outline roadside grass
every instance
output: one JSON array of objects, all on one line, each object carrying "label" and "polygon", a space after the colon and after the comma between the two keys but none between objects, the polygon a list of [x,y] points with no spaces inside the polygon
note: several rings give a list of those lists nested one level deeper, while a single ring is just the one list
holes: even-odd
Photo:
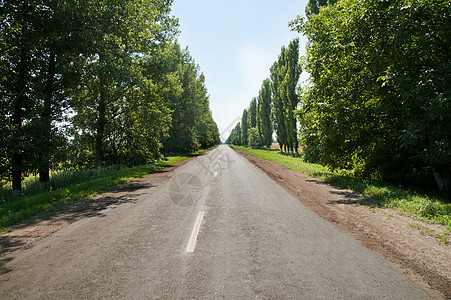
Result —
[{"label": "roadside grass", "polygon": [[370,201],[356,202],[356,204],[366,205],[373,208],[377,207],[392,208],[424,221],[442,224],[449,230],[451,230],[451,203],[443,197],[426,195],[418,192],[397,187],[385,185],[381,183],[365,181],[359,178],[343,175],[336,172],[331,172],[324,166],[304,162],[299,158],[281,154],[279,150],[272,149],[268,150],[254,149],[248,147],[236,146],[231,146],[235,149],[245,151],[252,155],[275,162],[290,169],[297,171],[322,180],[329,184],[343,188],[352,190],[362,195]]},{"label": "roadside grass", "polygon": [[11,225],[19,224],[28,219],[41,213],[51,213],[64,205],[72,203],[80,199],[91,198],[113,186],[126,183],[134,179],[141,178],[149,174],[160,171],[179,162],[198,155],[211,149],[211,148],[192,153],[178,156],[171,156],[163,160],[150,164],[132,167],[116,166],[107,167],[96,169],[86,169],[74,171],[64,171],[54,172],[49,183],[44,190],[39,184],[39,179],[36,177],[32,177],[26,180],[21,195],[15,198],[11,196],[11,188],[3,185],[0,189],[0,234],[12,231]]},{"label": "roadside grass", "polygon": [[429,228],[426,227],[426,226],[415,223],[410,223],[409,226],[418,230],[419,230],[422,235],[427,235],[432,237],[436,239],[439,244],[449,244],[450,240],[450,235],[451,231],[448,229],[447,231],[443,232],[438,232]]}]

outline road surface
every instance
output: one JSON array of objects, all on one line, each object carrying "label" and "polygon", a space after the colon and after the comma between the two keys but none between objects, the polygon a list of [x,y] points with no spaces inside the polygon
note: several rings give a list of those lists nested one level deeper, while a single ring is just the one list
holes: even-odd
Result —
[{"label": "road surface", "polygon": [[241,156],[225,145],[220,147],[175,169],[165,181],[130,192],[119,204],[111,206],[95,215],[72,224],[38,242],[32,247],[14,252],[2,258],[2,270],[0,277],[0,299],[264,299],[430,299],[430,295],[401,273],[398,268],[364,247],[357,241],[308,209],[302,203]]}]

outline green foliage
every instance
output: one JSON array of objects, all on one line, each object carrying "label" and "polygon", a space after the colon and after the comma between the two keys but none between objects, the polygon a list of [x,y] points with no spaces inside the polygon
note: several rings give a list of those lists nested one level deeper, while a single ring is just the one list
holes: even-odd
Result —
[{"label": "green foliage", "polygon": [[242,132],[242,143],[243,145],[247,145],[249,144],[248,133],[248,110],[244,108],[241,120]]},{"label": "green foliage", "polygon": [[273,126],[271,120],[271,108],[272,96],[271,83],[270,79],[265,79],[262,84],[261,90],[260,90],[258,98],[257,121],[258,134],[260,137],[260,144],[263,146],[270,147],[272,143]]},{"label": "green foliage", "polygon": [[168,138],[163,141],[165,153],[179,153],[195,151],[202,147],[209,147],[219,142],[219,132],[216,125],[213,120],[209,105],[209,100],[206,87],[204,75],[200,73],[199,68],[194,62],[187,50],[181,51],[177,42],[174,46],[174,61],[179,62],[173,66],[180,83],[181,93],[172,95],[169,99],[169,106],[172,111],[172,120]]},{"label": "green foliage", "polygon": [[271,66],[271,76],[273,96],[272,109],[272,118],[274,123],[274,127],[280,147],[286,151],[288,150],[293,153],[298,151],[297,124],[297,120],[294,112],[297,108],[299,102],[299,98],[296,92],[297,86],[301,72],[299,64],[299,39],[294,39],[287,47],[283,46],[277,61]]},{"label": "green foliage", "polygon": [[450,26],[451,5],[449,1],[424,0],[420,1],[400,0],[387,2],[372,0],[359,1],[353,0],[342,0],[331,6],[325,7],[307,21],[299,19],[292,23],[293,28],[303,32],[309,39],[306,67],[311,76],[311,86],[304,94],[299,112],[302,142],[306,147],[305,155],[308,160],[322,163],[333,169],[347,169],[363,177],[381,179],[402,185],[428,183],[433,180],[432,173],[443,183],[441,187],[446,188],[451,179],[451,107],[450,96],[451,88],[450,55],[451,35]]},{"label": "green foliage", "polygon": [[445,226],[451,231],[451,204],[446,198],[439,196],[430,196],[413,191],[404,189],[397,187],[384,185],[377,182],[366,181],[359,178],[343,175],[339,171],[333,172],[329,171],[326,167],[320,165],[305,162],[300,159],[280,154],[280,152],[275,150],[266,150],[252,149],[245,147],[240,147],[234,146],[235,149],[245,151],[255,156],[278,163],[293,170],[298,171],[323,180],[327,183],[347,189],[353,190],[365,197],[361,197],[368,200],[355,201],[355,204],[365,204],[372,207],[376,205],[381,207],[398,209],[398,211],[407,213],[416,218],[430,222],[435,222]]},{"label": "green foliage", "polygon": [[248,131],[249,141],[249,145],[254,148],[259,148],[262,146],[261,143],[260,134],[259,136],[258,130],[255,126],[254,128],[250,128]]},{"label": "green foliage", "polygon": [[204,118],[202,119],[200,124],[198,124],[197,129],[198,140],[202,149],[206,149],[212,147],[221,143],[219,135],[219,130],[216,123],[214,121],[210,110],[204,113]]},{"label": "green foliage", "polygon": [[297,93],[297,85],[301,71],[298,60],[299,58],[299,39],[295,39],[290,43],[288,47],[282,47],[281,52],[277,60],[271,68],[271,79],[265,79],[262,84],[258,97],[252,98],[248,108],[243,111],[240,133],[241,137],[238,141],[238,128],[234,129],[226,142],[236,145],[245,145],[249,144],[253,147],[270,147],[273,141],[272,133],[275,129],[278,141],[281,146],[281,152],[283,147],[287,150],[297,154],[298,149],[297,122],[295,112],[299,101]]},{"label": "green foliage", "polygon": [[253,128],[255,128],[257,125],[257,100],[254,96],[251,101],[249,106],[248,115],[248,129]]},{"label": "green foliage", "polygon": [[237,145],[248,145],[255,147],[270,146],[272,143],[272,134],[273,130],[271,120],[271,98],[272,100],[271,83],[267,78],[263,83],[258,98],[254,97],[251,101],[248,109],[244,109],[241,120],[232,131],[226,143]]},{"label": "green foliage", "polygon": [[[1,167],[1,175],[5,177],[12,173],[14,191],[21,189],[22,173],[36,166],[30,166],[35,160],[30,157],[36,152],[34,144],[38,139],[36,133],[40,122],[37,116],[41,107],[40,102],[48,84],[40,84],[40,81],[46,81],[49,67],[45,65],[47,56],[50,56],[50,44],[55,41],[51,38],[39,38],[47,31],[51,37],[55,33],[49,18],[53,13],[57,19],[60,15],[54,13],[55,5],[49,1],[44,1],[38,8],[34,2],[26,1],[11,1],[2,4],[1,16],[2,20],[0,47],[0,88],[1,94],[0,101],[1,119],[0,148],[4,159],[0,162],[7,165]],[[45,131],[39,132],[45,135]],[[61,24],[63,28],[65,24]]]},{"label": "green foliage", "polygon": [[242,145],[242,141],[241,139],[242,135],[242,131],[241,124],[239,121],[231,132],[226,142],[227,144]]},{"label": "green foliage", "polygon": [[[269,147],[272,143],[272,135],[273,129],[271,121],[271,102],[272,98],[271,83],[269,79],[265,79],[260,90],[258,98],[253,98],[250,103],[249,108],[244,110],[241,121],[241,127],[240,131],[241,137],[240,143],[230,143],[237,145],[250,145],[253,147],[260,147],[265,146]],[[236,133],[232,131],[231,138],[228,139],[229,141],[234,140],[234,136]]]},{"label": "green foliage", "polygon": [[325,7],[326,6],[335,4],[338,0],[309,0],[309,1],[305,9],[305,12],[308,17],[309,17],[313,14],[318,14],[320,10],[321,7]]},{"label": "green foliage", "polygon": [[218,129],[211,114],[204,78],[186,50],[182,52],[174,39],[178,29],[178,20],[170,15],[172,0],[123,0],[100,1],[89,0],[49,1],[30,1],[20,0],[1,3],[2,24],[0,46],[0,127],[0,178],[2,182],[12,180],[14,190],[22,190],[22,179],[26,174],[39,173],[39,180],[44,183],[48,181],[51,169],[88,168],[120,164],[129,166],[153,162],[161,157],[163,143],[165,152],[185,152],[209,147],[220,142]]},{"label": "green foliage", "polygon": [[[159,90],[151,80],[152,75],[144,67],[152,55],[162,50],[175,32],[174,22],[169,14],[170,10],[166,1],[154,1],[147,3],[135,0],[111,1],[98,5],[88,0],[88,7],[80,11],[84,19],[95,25],[86,30],[83,36],[84,42],[91,45],[85,48],[83,53],[86,57],[82,79],[82,88],[77,90],[72,100],[72,107],[76,114],[73,118],[74,131],[90,137],[88,146],[94,155],[94,166],[113,164],[119,160],[135,163],[145,163],[157,157],[161,144],[158,138],[159,133],[167,132],[169,124],[169,111],[159,96],[155,97],[155,92]],[[149,25],[159,22],[160,26]]]}]

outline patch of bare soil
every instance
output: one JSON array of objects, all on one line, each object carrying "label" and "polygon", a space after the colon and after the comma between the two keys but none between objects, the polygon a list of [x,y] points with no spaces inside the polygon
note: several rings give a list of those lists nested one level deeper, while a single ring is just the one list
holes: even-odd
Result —
[{"label": "patch of bare soil", "polygon": [[64,227],[69,225],[83,218],[97,215],[103,210],[112,205],[118,205],[122,203],[136,201],[133,196],[139,195],[139,190],[159,185],[159,184],[168,180],[171,176],[171,171],[177,167],[184,164],[194,158],[194,157],[177,163],[173,166],[122,185],[113,187],[106,192],[89,199],[82,199],[71,204],[63,206],[59,211],[48,214],[42,214],[25,221],[22,225],[13,226],[13,231],[0,235],[0,257],[18,249],[29,247],[39,240],[48,236]]},{"label": "patch of bare soil", "polygon": [[440,244],[432,233],[448,232],[444,226],[426,223],[401,214],[395,210],[380,208],[370,208],[359,204],[371,203],[371,199],[367,199],[352,191],[335,187],[301,173],[286,168],[276,163],[253,156],[243,151],[238,151],[256,166],[265,172],[274,180],[297,197],[303,203],[318,214],[353,236],[368,248],[378,253],[399,267],[403,273],[427,289],[432,289],[439,292],[443,298],[451,299],[451,244]]}]

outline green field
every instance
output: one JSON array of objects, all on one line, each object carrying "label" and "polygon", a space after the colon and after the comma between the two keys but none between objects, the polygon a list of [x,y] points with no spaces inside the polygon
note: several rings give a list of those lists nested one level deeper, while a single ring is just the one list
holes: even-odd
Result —
[{"label": "green field", "polygon": [[11,231],[11,226],[17,224],[21,223],[27,219],[42,213],[51,213],[64,205],[72,203],[78,200],[90,198],[114,186],[126,183],[134,179],[141,178],[149,174],[154,173],[181,161],[200,154],[208,150],[208,149],[185,155],[177,156],[171,156],[164,160],[151,164],[133,167],[127,167],[115,166],[96,169],[89,169],[74,171],[62,171],[53,173],[49,184],[45,191],[39,186],[38,178],[28,178],[25,182],[21,197],[15,198],[12,197],[10,187],[4,185],[0,190],[0,233]]},{"label": "green field", "polygon": [[451,203],[445,198],[438,196],[434,197],[413,191],[374,182],[365,181],[361,179],[332,172],[323,166],[304,162],[299,158],[281,154],[279,150],[262,150],[239,146],[231,146],[235,149],[245,151],[255,156],[278,163],[290,169],[304,173],[316,178],[323,180],[329,184],[352,190],[372,199],[371,206],[397,209],[400,212],[428,222],[438,223],[446,226],[448,230],[451,230]]}]

